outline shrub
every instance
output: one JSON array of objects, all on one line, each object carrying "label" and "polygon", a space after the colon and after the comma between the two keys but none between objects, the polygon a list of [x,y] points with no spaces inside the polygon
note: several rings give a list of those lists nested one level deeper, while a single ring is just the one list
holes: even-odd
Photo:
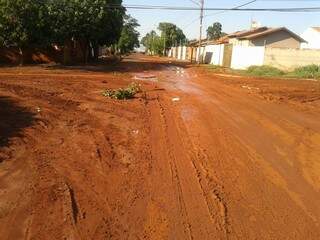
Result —
[{"label": "shrub", "polygon": [[318,65],[312,64],[314,65],[309,65],[301,67],[296,68],[292,73],[292,75],[297,77],[304,78],[320,78],[320,65]]},{"label": "shrub", "polygon": [[285,74],[283,71],[277,68],[270,66],[264,65],[262,66],[251,66],[247,69],[246,73],[250,75],[257,76],[281,76]]},{"label": "shrub", "polygon": [[110,89],[103,91],[102,95],[106,97],[110,97],[111,98],[120,100],[131,99],[136,95],[134,94],[141,92],[141,90],[140,85],[139,85],[135,83],[131,83],[127,88],[120,88],[116,90],[112,90]]}]

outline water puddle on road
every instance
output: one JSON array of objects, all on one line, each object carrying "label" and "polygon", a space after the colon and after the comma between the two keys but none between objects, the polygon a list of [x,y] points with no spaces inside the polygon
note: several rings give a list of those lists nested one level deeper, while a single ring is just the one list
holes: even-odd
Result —
[{"label": "water puddle on road", "polygon": [[133,77],[134,80],[140,80],[147,81],[158,82],[158,77],[157,79],[156,75],[147,73],[142,73],[144,74],[138,74]]}]

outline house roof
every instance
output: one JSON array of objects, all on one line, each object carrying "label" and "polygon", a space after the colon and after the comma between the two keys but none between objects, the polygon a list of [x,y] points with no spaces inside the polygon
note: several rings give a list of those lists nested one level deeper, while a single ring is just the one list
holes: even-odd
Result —
[{"label": "house roof", "polygon": [[250,33],[243,36],[239,37],[239,39],[244,40],[242,39],[250,40],[262,37],[273,33],[281,31],[285,31],[287,32],[294,38],[301,42],[306,42],[305,40],[296,34],[284,27],[279,27],[281,28],[266,28],[265,30],[253,33]]},{"label": "house roof", "polygon": [[[209,40],[206,38],[204,39],[202,39],[201,44],[201,46],[213,44],[215,44],[218,42],[215,40]],[[198,46],[199,44],[199,40],[193,40],[195,41],[190,41],[189,44],[189,46]]]},{"label": "house roof", "polygon": [[312,27],[312,28],[320,33],[320,27]]},{"label": "house roof", "polygon": [[274,28],[262,27],[260,27],[255,29],[249,30],[240,31],[233,33],[232,33],[226,36],[228,38],[237,38],[241,40],[250,40],[262,37],[279,31],[284,31],[288,32],[291,36],[301,42],[307,42],[299,36],[288,29],[284,27]]},{"label": "house roof", "polygon": [[227,35],[228,38],[238,38],[253,34],[262,32],[268,30],[268,28],[266,27],[259,27],[259,28],[248,30],[244,30],[235,32]]}]

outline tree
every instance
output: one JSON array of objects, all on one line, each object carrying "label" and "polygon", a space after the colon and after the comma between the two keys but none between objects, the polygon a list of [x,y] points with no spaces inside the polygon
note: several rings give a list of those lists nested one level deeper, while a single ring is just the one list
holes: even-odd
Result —
[{"label": "tree", "polygon": [[159,23],[158,30],[162,31],[161,32],[161,36],[163,43],[164,47],[166,50],[177,44],[185,43],[187,39],[182,30],[174,24],[165,22],[161,22],[163,23]]},{"label": "tree", "polygon": [[140,46],[139,43],[139,32],[135,29],[140,26],[137,21],[137,20],[133,18],[129,15],[126,15],[124,19],[124,24],[118,44],[118,48],[120,52],[120,54],[125,54],[130,52],[134,50],[134,48],[138,48]]},{"label": "tree", "polygon": [[217,22],[216,21],[213,25],[208,27],[207,32],[207,38],[210,40],[216,40],[223,36],[222,30],[222,26],[221,23]]},{"label": "tree", "polygon": [[[86,63],[90,50],[93,49],[96,54],[100,45],[104,45],[109,46],[118,42],[122,31],[125,9],[124,7],[116,8],[110,8],[110,5],[117,5],[121,6],[123,0],[0,0],[0,45],[7,46],[15,46],[19,48],[23,60],[23,51],[25,47],[42,46],[48,46],[53,44],[57,44],[64,47],[64,50],[76,45],[80,46],[84,62]],[[97,58],[97,54],[93,55]]]},{"label": "tree", "polygon": [[125,9],[121,8],[110,9],[108,5],[121,5],[123,0],[85,0],[81,1],[77,0],[51,0],[49,8],[50,10],[50,15],[53,20],[53,30],[56,42],[58,42],[62,45],[66,45],[71,41],[78,43],[80,45],[83,55],[83,60],[86,64],[90,46],[91,44],[96,53],[98,45],[109,45],[117,43],[120,37],[123,24],[123,20]]},{"label": "tree", "polygon": [[185,43],[187,40],[182,30],[175,25],[171,23],[161,22],[163,23],[159,23],[158,29],[161,33],[160,37],[155,31],[151,31],[151,32],[146,34],[146,35],[143,39],[142,37],[141,43],[145,46],[147,50],[153,54],[157,54],[162,55],[165,51],[163,50],[167,50],[169,49],[176,44]]},{"label": "tree", "polygon": [[20,51],[20,64],[23,64],[24,53],[25,47],[40,46],[47,45],[50,40],[50,31],[48,20],[47,1],[21,0],[11,1],[13,0],[0,0],[0,37],[1,45],[6,47],[13,46],[18,47]]},{"label": "tree", "polygon": [[152,54],[156,54],[161,55],[163,52],[163,46],[164,46],[160,36],[153,30],[151,32],[146,34],[142,39],[141,41],[142,45],[146,48],[146,51]]}]

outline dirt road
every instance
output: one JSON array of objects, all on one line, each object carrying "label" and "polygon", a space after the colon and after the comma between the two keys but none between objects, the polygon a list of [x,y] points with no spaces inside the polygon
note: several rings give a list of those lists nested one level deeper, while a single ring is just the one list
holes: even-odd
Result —
[{"label": "dirt road", "polygon": [[[35,67],[13,68],[1,68],[0,74],[0,239],[214,239],[320,239],[320,82],[291,80],[259,79],[220,75],[216,75],[205,69],[183,64],[172,64],[169,60],[132,55],[116,66],[94,66],[83,68]],[[154,79],[138,80],[146,94],[141,94],[132,100],[124,101],[111,100],[100,95],[103,89],[123,87],[142,74],[154,75]]]}]

